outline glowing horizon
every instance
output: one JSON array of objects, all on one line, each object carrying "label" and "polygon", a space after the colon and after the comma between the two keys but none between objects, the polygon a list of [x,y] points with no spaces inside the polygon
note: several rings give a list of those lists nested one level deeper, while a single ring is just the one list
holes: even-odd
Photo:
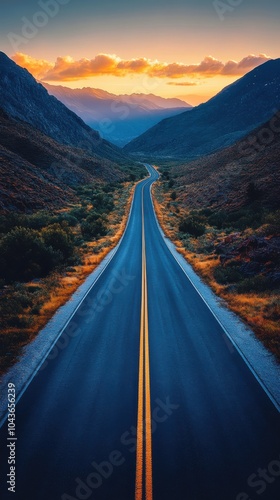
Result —
[{"label": "glowing horizon", "polygon": [[[22,53],[17,53],[12,58],[16,63],[25,68],[38,80],[48,83],[73,88],[96,87],[96,83],[102,81],[98,88],[109,91],[110,83],[114,88],[114,94],[129,93],[159,93],[164,96],[174,95],[174,90],[168,91],[168,87],[181,88],[192,88],[196,89],[195,99],[199,102],[205,101],[205,92],[207,88],[209,97],[228,84],[234,81],[249,71],[271,59],[270,57],[264,54],[257,56],[251,54],[245,57],[239,62],[231,60],[224,63],[211,56],[207,56],[200,63],[188,65],[176,62],[170,63],[150,60],[146,58],[123,60],[116,55],[104,54],[99,54],[92,59],[83,58],[77,61],[70,57],[58,57],[55,62],[37,59]],[[120,85],[122,90],[116,93],[116,85]],[[128,83],[128,92],[123,91]],[[204,97],[199,101],[200,95]],[[126,82],[129,77],[129,83]]]},{"label": "glowing horizon", "polygon": [[[279,24],[280,5],[278,0],[254,0],[254,7],[244,0],[235,3],[235,8],[227,0],[220,2],[201,0],[187,2],[183,0],[173,0],[172,5],[169,0],[143,0],[134,2],[107,0],[100,2],[69,0],[12,0],[2,0],[0,25],[1,49],[11,58],[17,53],[24,54],[30,61],[14,59],[26,68],[36,77],[52,84],[77,88],[88,87],[99,88],[115,94],[153,93],[166,97],[189,96],[195,100],[209,98],[268,58],[279,58]],[[33,66],[41,62],[42,74],[38,76]],[[198,67],[200,71],[192,71]]]}]

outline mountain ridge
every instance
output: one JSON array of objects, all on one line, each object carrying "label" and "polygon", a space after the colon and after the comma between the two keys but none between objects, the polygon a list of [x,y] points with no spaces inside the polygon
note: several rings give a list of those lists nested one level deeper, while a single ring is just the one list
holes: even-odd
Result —
[{"label": "mountain ridge", "polygon": [[99,133],[91,128],[83,122],[84,121],[53,96],[50,96],[46,89],[34,79],[34,78],[26,69],[22,68],[15,63],[2,52],[0,52],[0,107],[7,112],[10,116],[26,122],[35,127],[41,132],[45,134],[64,145],[78,147],[91,153],[110,160],[118,164],[127,163],[128,159],[127,155],[118,148],[101,138]]},{"label": "mountain ridge", "polygon": [[126,176],[117,165],[106,159],[101,160],[98,156],[94,156],[85,151],[58,143],[29,124],[11,117],[0,108],[0,185],[1,193],[0,212],[13,211],[31,212],[35,210],[59,208],[76,201],[75,187],[85,184],[123,181]]},{"label": "mountain ridge", "polygon": [[[276,210],[279,204],[279,198],[280,174],[279,169],[280,147],[280,134],[273,131],[271,126],[272,122],[274,130],[280,130],[280,113],[276,113],[271,121],[265,123],[234,144],[214,153],[172,168],[172,172],[176,177],[174,184],[174,189],[180,188],[178,195],[186,206],[193,209],[198,209],[206,206],[214,210],[223,209],[234,211],[243,207],[248,201],[248,188],[250,184],[254,183],[255,197],[261,202],[263,207]],[[261,142],[264,132],[270,130],[270,141]]]},{"label": "mountain ridge", "polygon": [[125,152],[160,157],[186,158],[190,159],[216,151],[229,146],[266,121],[280,108],[280,58],[264,63],[224,89],[208,101],[176,117],[167,118],[124,147]]},{"label": "mountain ridge", "polygon": [[106,139],[118,146],[123,146],[137,136],[166,117],[170,117],[192,108],[188,103],[176,98],[163,98],[154,94],[135,93],[130,95],[126,94],[116,95],[100,89],[96,89],[89,87],[85,87],[81,89],[73,89],[61,85],[55,86],[44,82],[40,82],[47,90],[49,94],[53,95],[85,121],[88,125],[96,130]]}]

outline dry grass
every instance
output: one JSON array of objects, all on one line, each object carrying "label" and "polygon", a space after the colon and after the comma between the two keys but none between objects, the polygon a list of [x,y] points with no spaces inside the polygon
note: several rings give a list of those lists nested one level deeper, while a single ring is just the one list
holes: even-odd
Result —
[{"label": "dry grass", "polygon": [[[31,290],[37,291],[38,295],[38,309],[35,314],[30,307],[25,307],[23,314],[16,315],[16,319],[18,323],[15,327],[10,326],[1,330],[0,369],[0,374],[5,372],[8,368],[14,364],[21,352],[23,346],[31,342],[52,317],[58,309],[67,302],[78,288],[85,280],[89,274],[93,272],[106,256],[117,244],[123,235],[126,225],[136,185],[128,182],[124,187],[121,194],[115,201],[115,210],[108,216],[109,222],[109,234],[95,241],[88,242],[83,252],[81,265],[70,268],[62,274],[56,272],[37,283],[32,282],[23,285],[23,293],[28,288],[29,294]],[[13,297],[13,291],[9,297]]]},{"label": "dry grass", "polygon": [[[181,253],[208,285],[210,285],[214,292],[225,301],[229,308],[242,318],[253,330],[260,341],[280,360],[280,330],[279,326],[280,314],[280,301],[275,294],[271,292],[251,293],[244,293],[230,292],[227,286],[217,283],[214,277],[214,270],[220,263],[220,259],[215,254],[192,251],[186,249],[178,238],[178,231],[176,225],[173,221],[174,217],[174,212],[171,204],[169,214],[166,209],[166,205],[170,200],[169,194],[163,192],[159,184],[153,187],[153,200],[156,213],[160,224],[167,237],[171,239],[176,246],[179,253]],[[192,239],[192,246],[195,248],[198,244],[197,240]]]},{"label": "dry grass", "polygon": [[[42,308],[38,319],[38,323],[34,324],[33,330],[34,334],[38,332],[38,325],[41,329],[54,314],[56,310],[67,302],[78,288],[85,280],[96,268],[108,254],[117,244],[123,235],[126,225],[135,188],[134,185],[132,189],[130,184],[125,185],[125,192],[129,190],[129,193],[123,215],[117,222],[111,220],[116,219],[115,213],[110,214],[109,219],[111,223],[110,228],[112,235],[107,235],[95,242],[91,242],[87,245],[89,250],[83,255],[83,262],[80,266],[75,266],[74,271],[58,279],[58,285],[51,294],[49,299]],[[93,254],[92,251],[99,252]]]}]

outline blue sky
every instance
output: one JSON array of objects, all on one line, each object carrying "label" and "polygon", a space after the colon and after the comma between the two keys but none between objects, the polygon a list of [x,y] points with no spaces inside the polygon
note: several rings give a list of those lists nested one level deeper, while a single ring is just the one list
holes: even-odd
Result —
[{"label": "blue sky", "polygon": [[[58,57],[70,56],[76,61],[86,57],[91,60],[99,54],[114,54],[123,60],[145,58],[163,63],[181,63],[186,65],[199,64],[205,57],[210,56],[224,63],[230,60],[239,61],[251,54],[265,54],[273,58],[279,57],[280,37],[279,32],[280,2],[275,0],[227,0],[219,3],[229,7],[224,12],[217,10],[217,3],[213,0],[142,0],[138,1],[110,0],[1,0],[0,36],[0,48],[11,57],[17,52],[21,52],[33,58],[54,63]],[[56,15],[52,16],[45,15],[45,22],[44,26],[34,28],[34,35],[28,39],[22,36],[26,18],[32,24],[41,17],[37,15],[42,11],[42,5],[47,5],[54,2],[58,7]],[[122,85],[125,91],[129,91],[130,80],[103,76],[89,84],[117,92]],[[228,79],[208,79],[207,82],[197,81],[195,92],[213,94],[225,84],[232,82]],[[171,87],[166,80],[164,89],[160,84],[160,93],[174,93],[176,89]],[[15,37],[21,37],[22,43],[11,43]],[[81,80],[78,85],[84,85]],[[232,3],[237,7],[230,7]]]}]

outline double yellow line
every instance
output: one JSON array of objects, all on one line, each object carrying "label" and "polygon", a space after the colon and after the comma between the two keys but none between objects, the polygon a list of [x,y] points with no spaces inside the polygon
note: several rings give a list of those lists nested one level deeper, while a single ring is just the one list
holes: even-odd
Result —
[{"label": "double yellow line", "polygon": [[152,430],[151,407],[150,376],[149,349],[148,314],[147,291],[146,249],[145,240],[145,232],[144,209],[143,190],[142,192],[142,287],[141,310],[140,340],[139,363],[138,401],[137,432],[136,467],[136,477],[135,500],[152,500],[153,496],[152,465]]}]

